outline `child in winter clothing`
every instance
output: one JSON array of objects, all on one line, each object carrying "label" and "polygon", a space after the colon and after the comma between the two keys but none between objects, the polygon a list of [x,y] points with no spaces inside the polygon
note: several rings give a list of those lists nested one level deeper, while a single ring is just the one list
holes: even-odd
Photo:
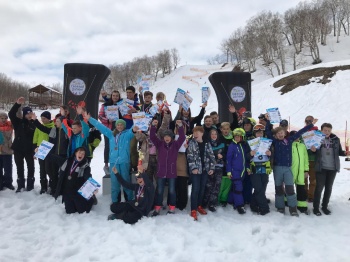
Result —
[{"label": "child in winter clothing", "polygon": [[121,220],[128,224],[134,224],[144,216],[148,216],[148,215],[152,208],[155,193],[154,192],[154,187],[152,181],[150,181],[148,175],[144,171],[143,166],[138,166],[139,173],[136,177],[137,184],[132,184],[129,182],[124,180],[115,167],[114,166],[113,171],[119,182],[123,187],[132,190],[136,196],[134,200],[132,200],[122,203],[113,203],[110,208],[113,214],[108,217],[108,220],[120,219]]},{"label": "child in winter clothing", "polygon": [[[305,185],[305,177],[307,177],[309,169],[308,153],[305,145],[299,141],[301,139],[296,139],[292,144],[292,170],[294,182],[296,186],[297,205],[297,209],[302,213],[308,215],[307,196]],[[292,130],[288,135],[293,136],[297,132]]]},{"label": "child in winter clothing", "polygon": [[274,152],[274,165],[273,169],[275,184],[275,188],[276,192],[275,197],[275,205],[278,211],[279,212],[284,214],[285,210],[284,196],[286,192],[286,196],[291,216],[298,216],[297,207],[297,202],[296,195],[294,190],[294,186],[293,175],[291,168],[292,164],[292,142],[298,138],[304,133],[314,126],[312,125],[318,121],[315,118],[312,123],[300,130],[292,136],[285,138],[285,132],[283,128],[279,127],[275,128],[275,138],[272,134],[270,127],[270,120],[267,121],[266,130],[267,137],[273,140]]},{"label": "child in winter clothing", "polygon": [[250,152],[249,147],[244,140],[245,132],[242,128],[236,128],[233,132],[234,139],[229,148],[226,156],[227,162],[226,168],[227,176],[231,179],[232,183],[234,209],[235,207],[240,215],[245,213],[244,205],[243,192],[243,186],[242,182],[247,172],[250,173],[249,165],[250,161]]},{"label": "child in winter clothing", "polygon": [[156,130],[157,120],[153,120],[150,132],[150,138],[152,142],[156,147],[158,151],[158,159],[157,182],[157,189],[155,201],[155,208],[152,216],[157,216],[160,212],[161,207],[163,203],[163,196],[165,184],[166,180],[168,180],[168,199],[169,209],[168,213],[172,214],[175,212],[176,198],[176,194],[175,187],[177,172],[176,164],[178,152],[181,146],[185,140],[185,136],[183,126],[180,120],[176,121],[179,131],[179,136],[178,140],[174,140],[175,134],[170,130],[164,131],[162,135],[164,140],[159,139],[156,134]]},{"label": "child in winter clothing", "polygon": [[[112,168],[115,166],[122,177],[126,181],[130,182],[130,141],[134,138],[134,134],[138,131],[138,127],[134,126],[134,127],[126,130],[126,123],[124,120],[120,119],[115,122],[116,127],[113,131],[87,114],[87,115],[84,117],[104,135],[108,137],[110,145],[109,159],[110,169],[110,174],[112,174]],[[114,203],[118,202],[118,197],[120,190],[120,184],[115,176],[111,175],[111,192],[112,202]],[[127,194],[127,200],[134,200],[133,191],[124,187],[124,190]]]},{"label": "child in winter clothing", "polygon": [[[72,127],[69,126],[68,121],[66,118],[63,121],[62,129],[67,135],[69,139],[69,142],[67,154],[68,157],[72,156],[75,151],[76,148],[80,147],[84,147],[87,149],[88,155],[90,155],[88,141],[89,134],[90,128],[88,124],[83,121],[78,121],[80,120],[75,121],[72,123]],[[82,119],[83,108],[79,106],[77,108],[77,115],[78,113],[80,119]]]},{"label": "child in winter clothing", "polygon": [[325,215],[329,215],[332,213],[328,208],[330,198],[332,191],[333,183],[336,177],[336,173],[340,171],[340,160],[339,156],[349,155],[349,151],[347,154],[342,149],[341,145],[340,140],[336,135],[332,133],[332,125],[328,123],[323,123],[321,127],[321,132],[325,134],[325,139],[319,149],[312,147],[311,150],[316,153],[316,160],[315,164],[316,176],[316,186],[314,196],[313,209],[313,213],[317,216],[321,215],[319,208],[321,197],[321,195],[324,188],[324,192],[322,202],[322,210]]},{"label": "child in winter clothing", "polygon": [[[119,91],[113,90],[111,94],[111,97],[105,103],[101,105],[99,112],[98,118],[101,122],[104,125],[110,129],[113,130],[115,121],[108,119],[106,112],[108,106],[112,106],[117,104],[121,99]],[[104,162],[105,164],[104,169],[105,173],[109,173],[109,169],[108,165],[109,161],[109,143],[108,139],[105,135],[104,138],[104,145],[105,143],[104,152]],[[120,118],[121,116],[119,112]]]},{"label": "child in winter clothing", "polygon": [[69,140],[67,135],[65,133],[62,128],[62,119],[65,117],[60,117],[56,118],[55,122],[55,126],[46,126],[42,124],[37,120],[37,115],[33,114],[32,118],[34,121],[35,128],[48,135],[48,141],[54,145],[45,159],[48,163],[49,167],[48,166],[49,183],[48,183],[51,195],[54,196],[57,186],[59,169],[62,164],[67,157],[67,153]]},{"label": "child in winter clothing", "polygon": [[217,129],[212,129],[210,132],[210,140],[209,142],[212,147],[216,162],[215,166],[215,170],[213,175],[209,176],[206,185],[203,201],[203,206],[208,208],[210,211],[215,212],[218,204],[218,198],[222,177],[224,165],[226,158],[226,148],[224,143],[219,139],[219,135]]},{"label": "child in winter clothing", "polygon": [[29,107],[23,107],[22,109],[23,115],[22,119],[17,116],[17,112],[20,107],[25,103],[25,99],[22,97],[20,97],[11,109],[9,113],[9,117],[12,123],[14,129],[15,137],[13,142],[11,148],[14,152],[14,158],[17,168],[17,174],[18,176],[17,181],[18,187],[16,192],[21,192],[21,190],[25,188],[24,167],[24,159],[26,160],[27,166],[28,175],[27,180],[27,191],[33,190],[35,181],[34,174],[35,170],[34,163],[34,157],[33,138],[35,127],[33,124],[32,115],[32,109]]},{"label": "child in winter clothing", "polygon": [[[51,161],[49,157],[46,157],[44,160],[40,159],[38,159],[40,170],[40,181],[41,187],[40,194],[46,193],[48,189],[48,184],[47,175],[51,174],[52,172],[50,171],[51,165]],[[48,141],[50,136],[46,133],[41,131],[40,129],[36,128],[34,134],[33,139],[33,143],[35,147],[39,147],[41,145],[42,141]],[[48,111],[44,111],[41,115],[41,120],[44,126],[50,129],[54,127],[54,123],[51,119],[51,113]],[[32,119],[35,120],[36,116],[33,115]]]},{"label": "child in winter clothing", "polygon": [[75,150],[73,155],[64,162],[60,169],[59,174],[59,179],[55,195],[54,196],[56,200],[60,194],[62,197],[62,201],[65,205],[66,214],[77,213],[89,213],[92,207],[95,198],[93,197],[87,200],[77,192],[82,186],[91,176],[91,169],[88,162],[86,157],[87,153],[86,149],[84,147],[80,147]]},{"label": "child in winter clothing", "polygon": [[[261,155],[257,156],[255,151],[251,151],[250,153],[253,158],[252,158],[250,166],[251,172],[250,177],[251,181],[254,191],[251,198],[250,207],[253,212],[257,212],[258,214],[263,215],[269,213],[269,208],[268,203],[266,197],[266,190],[269,179],[268,177],[271,172],[269,157],[271,156],[271,152],[268,150],[265,155]],[[264,137],[265,126],[259,124],[254,126],[253,133],[255,137]]]},{"label": "child in winter clothing", "polygon": [[191,200],[191,216],[197,221],[197,211],[203,215],[208,214],[202,206],[203,198],[208,176],[212,176],[214,174],[216,162],[212,147],[209,142],[205,142],[203,139],[204,131],[203,127],[197,125],[193,130],[193,139],[191,139],[188,145],[187,153],[187,157],[191,178],[192,183]]},{"label": "child in winter clothing", "polygon": [[13,182],[12,177],[12,156],[13,152],[11,148],[13,136],[13,128],[11,123],[8,119],[7,113],[3,111],[0,111],[0,132],[3,138],[3,142],[1,143],[0,164],[0,190],[4,187],[14,190],[12,183]]}]

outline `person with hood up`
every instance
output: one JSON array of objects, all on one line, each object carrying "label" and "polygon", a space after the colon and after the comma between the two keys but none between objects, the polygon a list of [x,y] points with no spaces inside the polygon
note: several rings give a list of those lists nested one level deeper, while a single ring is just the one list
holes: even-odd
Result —
[{"label": "person with hood up", "polygon": [[3,142],[1,143],[0,164],[0,190],[7,188],[11,190],[15,189],[12,184],[13,180],[12,175],[12,156],[13,152],[11,148],[13,136],[13,127],[11,123],[8,119],[7,113],[3,111],[0,111],[0,133],[3,137]]}]

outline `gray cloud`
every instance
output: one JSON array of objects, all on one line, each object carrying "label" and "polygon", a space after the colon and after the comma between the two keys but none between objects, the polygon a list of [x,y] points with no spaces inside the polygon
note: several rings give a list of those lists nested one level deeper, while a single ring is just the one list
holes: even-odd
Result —
[{"label": "gray cloud", "polygon": [[99,63],[107,65],[129,61],[138,56],[149,55],[154,55],[159,51],[175,47],[179,50],[181,58],[181,64],[205,64],[207,59],[219,53],[220,42],[227,37],[237,28],[243,26],[250,17],[264,10],[278,11],[282,13],[289,8],[296,6],[299,0],[282,1],[270,0],[233,1],[227,0],[215,1],[211,0],[177,1],[159,0],[141,1],[132,0],[126,1],[101,0],[97,1],[90,0],[60,1],[33,0],[29,1],[4,1],[0,1],[0,25],[1,43],[0,56],[4,62],[0,67],[0,71],[18,80],[34,84],[43,82],[49,84],[63,81],[63,67],[65,63],[76,62]]}]

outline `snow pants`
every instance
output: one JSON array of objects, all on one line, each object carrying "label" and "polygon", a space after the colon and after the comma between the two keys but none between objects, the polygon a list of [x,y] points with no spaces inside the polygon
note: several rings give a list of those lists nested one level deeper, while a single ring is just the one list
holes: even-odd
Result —
[{"label": "snow pants", "polygon": [[[117,179],[112,170],[114,166],[115,166],[117,170],[124,180],[130,182],[130,163],[126,163],[120,164],[110,163],[111,185],[111,192],[112,202],[114,203],[118,202],[118,194],[119,196],[121,186]],[[134,196],[133,191],[125,188],[124,189],[127,195],[129,201],[130,200],[134,199]]]},{"label": "snow pants", "polygon": [[285,166],[274,166],[273,170],[275,185],[275,207],[279,209],[281,209],[285,208],[284,194],[285,195],[286,193],[287,202],[289,207],[293,207],[292,208],[297,206],[297,202],[296,195],[294,189],[294,180],[293,175],[291,169],[291,167]]}]

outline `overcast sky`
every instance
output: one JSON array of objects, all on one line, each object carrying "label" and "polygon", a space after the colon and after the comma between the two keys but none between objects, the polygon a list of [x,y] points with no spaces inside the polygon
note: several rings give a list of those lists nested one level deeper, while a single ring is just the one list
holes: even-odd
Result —
[{"label": "overcast sky", "polygon": [[222,40],[228,37],[236,28],[244,26],[249,18],[264,10],[283,13],[288,9],[297,5],[300,0],[247,0],[243,1],[227,0],[152,0],[142,1],[130,0],[124,1],[106,0],[0,0],[0,56],[1,60],[0,67],[1,72],[16,80],[23,81],[33,85],[41,83],[48,85],[59,82],[63,83],[63,67],[65,63],[98,63],[108,66],[114,63],[123,63],[146,54],[150,56],[164,49],[178,48],[181,59],[180,64],[206,64],[207,59],[219,53],[219,47]]}]

